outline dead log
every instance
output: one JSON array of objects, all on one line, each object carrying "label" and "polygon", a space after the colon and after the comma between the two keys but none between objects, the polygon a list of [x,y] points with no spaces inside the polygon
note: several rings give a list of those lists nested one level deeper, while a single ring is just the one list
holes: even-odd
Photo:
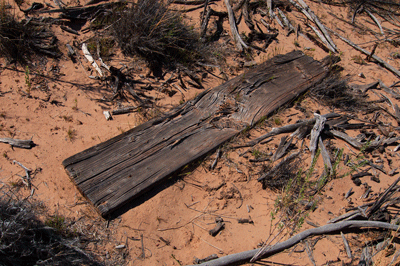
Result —
[{"label": "dead log", "polygon": [[377,228],[390,230],[395,231],[400,229],[400,226],[390,224],[385,222],[367,221],[346,221],[337,223],[325,225],[317,228],[312,228],[302,232],[283,242],[271,246],[263,252],[257,255],[262,248],[242,252],[225,256],[214,260],[209,261],[198,265],[203,266],[226,266],[235,265],[243,263],[253,262],[259,259],[268,257],[278,253],[295,245],[301,241],[313,236],[327,234],[331,234],[337,232],[358,228]]},{"label": "dead log", "polygon": [[0,138],[0,142],[6,143],[12,145],[10,146],[21,148],[30,149],[35,146],[35,143],[31,140],[24,140],[9,138]]},{"label": "dead log", "polygon": [[86,196],[102,215],[106,216],[143,194],[166,179],[173,173],[216,148],[245,129],[254,125],[261,119],[305,91],[314,84],[321,81],[328,72],[328,67],[296,50],[288,54],[275,57],[253,68],[246,73],[235,78],[213,89],[205,90],[192,100],[157,118],[151,120],[124,133],[64,160],[63,165],[73,181],[82,193]]}]

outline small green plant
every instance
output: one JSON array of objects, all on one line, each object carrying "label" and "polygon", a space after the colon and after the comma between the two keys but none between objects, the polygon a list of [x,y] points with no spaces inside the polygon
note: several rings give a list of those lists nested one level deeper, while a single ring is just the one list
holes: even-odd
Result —
[{"label": "small green plant", "polygon": [[298,41],[296,40],[294,40],[294,43],[295,47],[300,47],[300,45]]},{"label": "small green plant", "polygon": [[67,122],[72,122],[73,121],[73,117],[71,116],[63,115],[62,118]]},{"label": "small green plant", "polygon": [[278,126],[282,125],[282,122],[279,117],[275,117],[273,121],[274,121],[274,124]]},{"label": "small green plant", "polygon": [[5,119],[6,118],[6,114],[3,112],[1,113],[0,114],[0,118],[1,118]]},{"label": "small green plant", "polygon": [[6,159],[9,159],[7,152],[8,151],[4,151],[3,153],[3,157]]},{"label": "small green plant", "polygon": [[20,180],[18,181],[10,181],[10,186],[13,188],[20,188],[24,186],[23,182]]},{"label": "small green plant", "polygon": [[71,141],[73,141],[76,137],[77,135],[76,130],[75,130],[71,128],[70,127],[67,131],[67,138]]},{"label": "small green plant", "polygon": [[30,74],[29,68],[30,67],[26,66],[25,71],[25,83],[27,87],[27,91],[26,91],[28,95],[30,95],[31,89],[32,83],[31,85]]},{"label": "small green plant", "polygon": [[63,216],[56,214],[56,215],[49,217],[45,222],[46,225],[55,229],[60,233],[61,233],[65,232],[66,226],[65,222],[65,218]]},{"label": "small green plant", "polygon": [[73,104],[72,109],[76,111],[77,109],[78,111],[78,100],[76,99],[74,99],[74,106]]},{"label": "small green plant", "polygon": [[256,158],[254,159],[258,159],[262,156],[262,152],[257,149],[255,149],[252,151],[252,155]]},{"label": "small green plant", "polygon": [[355,63],[361,65],[366,65],[366,63],[364,59],[359,55],[355,56],[353,56],[352,59],[354,62]]}]

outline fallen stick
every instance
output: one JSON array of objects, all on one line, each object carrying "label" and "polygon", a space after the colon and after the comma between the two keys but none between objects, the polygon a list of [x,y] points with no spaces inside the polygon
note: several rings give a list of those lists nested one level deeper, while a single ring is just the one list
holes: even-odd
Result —
[{"label": "fallen stick", "polygon": [[0,142],[1,142],[9,144],[14,147],[24,148],[26,149],[30,149],[35,146],[34,142],[31,140],[24,140],[9,138],[0,138]]},{"label": "fallen stick", "polygon": [[310,144],[309,149],[311,152],[312,153],[311,158],[311,162],[313,162],[315,154],[317,150],[318,142],[319,137],[321,132],[324,128],[326,120],[326,118],[316,113],[313,115],[316,117],[316,121],[314,126],[311,132]]},{"label": "fallen stick", "polygon": [[326,27],[325,27],[319,19],[314,13],[303,0],[298,0],[299,4],[301,5],[297,4],[294,0],[289,0],[290,4],[291,3],[304,14],[307,18],[315,23],[322,32],[322,34],[326,40],[328,44],[328,49],[330,45],[330,47],[334,50],[331,50],[335,53],[337,52],[337,48],[332,39],[331,39]]},{"label": "fallen stick", "polygon": [[129,107],[118,108],[120,109],[115,109],[111,111],[111,114],[114,115],[124,114],[132,112],[137,109],[138,109],[138,107],[132,106],[127,106]]},{"label": "fallen stick", "polygon": [[310,24],[307,24],[307,26],[309,26],[315,33],[320,39],[322,42],[330,51],[335,53],[336,51],[330,44],[325,37],[318,29],[314,27]]},{"label": "fallen stick", "polygon": [[390,187],[383,193],[382,193],[372,206],[367,210],[367,216],[369,217],[379,209],[385,201],[386,202],[393,194],[393,193],[397,191],[397,190],[398,189],[394,190],[393,189],[397,184],[400,180],[400,176],[398,179],[394,181]]},{"label": "fallen stick", "polygon": [[288,140],[287,136],[283,136],[281,139],[280,144],[279,144],[277,149],[275,153],[272,157],[271,159],[273,162],[283,157],[287,151],[289,147],[292,143],[293,139],[293,137],[292,137]]},{"label": "fallen stick", "polygon": [[314,266],[316,266],[316,263],[313,257],[312,249],[309,244],[307,240],[305,243],[305,245],[307,254],[311,262]]},{"label": "fallen stick", "polygon": [[[313,118],[308,120],[293,124],[284,126],[279,128],[274,128],[269,132],[257,138],[242,145],[239,145],[232,148],[235,148],[250,147],[255,145],[267,138],[280,134],[293,132],[298,128],[302,126],[310,126],[315,123],[316,119],[317,118]],[[338,114],[333,113],[329,113],[321,116],[328,118],[326,119],[331,118],[340,117],[340,115]]]},{"label": "fallen stick", "polygon": [[365,11],[366,11],[368,15],[372,18],[379,28],[382,35],[384,35],[384,33],[381,25],[378,20],[371,12],[366,9]]},{"label": "fallen stick", "polygon": [[87,47],[86,43],[83,43],[82,46],[82,51],[84,55],[92,66],[96,69],[95,70],[99,73],[100,77],[103,77],[103,74],[99,66],[98,65],[94,60]]},{"label": "fallen stick", "polygon": [[30,174],[31,170],[26,167],[19,162],[15,160],[13,160],[13,164],[17,164],[24,169],[25,173],[25,177],[23,177],[23,180],[27,181],[25,182],[24,182],[30,190],[32,185],[31,183],[31,179]]},{"label": "fallen stick", "polygon": [[342,231],[341,233],[340,231],[341,235],[345,248],[348,258],[352,259],[353,258],[350,247],[347,240],[344,235]]},{"label": "fallen stick", "polygon": [[217,151],[216,157],[211,166],[210,165],[210,170],[213,170],[217,164],[217,162],[221,154],[221,150],[219,147]]},{"label": "fallen stick", "polygon": [[321,154],[323,159],[324,164],[328,170],[330,170],[329,171],[331,175],[333,171],[331,170],[333,169],[331,159],[327,150],[320,136],[319,137],[318,142],[319,140],[319,146],[321,150]]},{"label": "fallen stick", "polygon": [[241,53],[244,49],[248,49],[248,47],[241,38],[239,34],[237,29],[236,20],[231,6],[229,2],[229,0],[224,0],[225,4],[227,8],[229,21],[232,35],[237,48]]},{"label": "fallen stick", "polygon": [[360,47],[349,40],[340,35],[332,30],[328,28],[326,28],[339,38],[357,50],[369,56],[370,55],[375,60],[387,69],[393,73],[398,77],[400,77],[400,71],[395,68],[389,64],[379,57],[374,54],[372,56],[371,53]]},{"label": "fallen stick", "polygon": [[391,230],[395,231],[400,229],[399,226],[384,222],[368,221],[345,221],[337,223],[325,225],[321,227],[309,229],[298,234],[285,241],[272,246],[267,250],[255,258],[251,259],[260,249],[250,250],[238,253],[225,256],[199,265],[204,266],[222,266],[235,265],[240,263],[253,262],[261,258],[265,258],[278,253],[293,246],[303,240],[311,236],[320,235],[342,231],[346,229],[361,228],[378,228]]}]

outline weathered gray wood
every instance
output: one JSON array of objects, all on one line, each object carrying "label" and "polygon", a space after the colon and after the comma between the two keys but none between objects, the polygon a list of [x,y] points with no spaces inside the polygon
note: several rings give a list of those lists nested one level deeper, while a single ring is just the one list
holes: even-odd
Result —
[{"label": "weathered gray wood", "polygon": [[326,66],[297,51],[275,57],[245,73],[213,89],[205,91],[192,100],[180,106],[161,117],[149,121],[137,127],[64,160],[63,164],[73,181],[82,193],[87,197],[103,216],[108,215],[133,199],[139,196],[187,164],[199,158],[234,136],[247,127],[252,126],[258,121],[324,78],[328,72]]},{"label": "weathered gray wood", "polygon": [[26,149],[30,149],[35,146],[34,142],[31,140],[24,140],[9,138],[0,138],[0,142],[7,143],[14,147],[24,148]]},{"label": "weathered gray wood", "polygon": [[273,255],[291,247],[303,240],[311,236],[321,235],[326,234],[331,234],[342,230],[358,228],[378,228],[396,231],[400,229],[400,227],[389,223],[372,221],[366,221],[363,220],[359,221],[346,221],[333,224],[329,224],[319,227],[306,230],[289,238],[288,240],[281,242],[269,247],[260,253],[261,248],[245,251],[238,253],[232,254],[207,262],[197,265],[200,266],[222,266],[237,265],[250,262],[253,262],[261,258],[266,258]]}]

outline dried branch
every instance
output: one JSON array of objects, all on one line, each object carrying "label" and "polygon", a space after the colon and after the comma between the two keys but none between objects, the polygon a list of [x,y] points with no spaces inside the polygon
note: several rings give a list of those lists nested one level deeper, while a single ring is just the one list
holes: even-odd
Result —
[{"label": "dried branch", "polygon": [[0,142],[7,143],[14,147],[24,148],[26,149],[30,149],[35,146],[35,143],[31,140],[24,140],[9,138],[0,138]]},{"label": "dried branch", "polygon": [[346,229],[363,228],[375,228],[386,229],[395,231],[400,229],[399,226],[384,222],[368,221],[346,221],[337,223],[325,225],[317,228],[312,228],[302,232],[283,242],[274,245],[260,254],[259,256],[253,258],[254,255],[258,253],[261,249],[256,249],[242,252],[225,256],[205,263],[199,264],[201,266],[221,266],[236,265],[240,263],[253,262],[259,259],[268,257],[278,253],[293,246],[303,240],[308,238],[312,236],[338,232],[342,231]]}]

